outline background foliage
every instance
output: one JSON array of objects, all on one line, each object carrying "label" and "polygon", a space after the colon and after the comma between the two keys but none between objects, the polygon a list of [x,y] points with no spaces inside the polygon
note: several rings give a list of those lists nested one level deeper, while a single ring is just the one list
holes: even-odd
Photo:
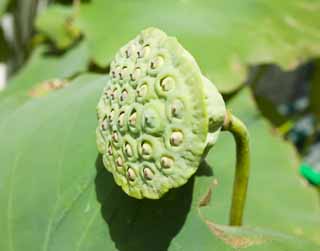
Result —
[{"label": "background foliage", "polygon": [[[9,0],[0,2],[0,12],[2,16],[0,53],[8,74],[7,88],[0,94],[0,250],[87,250],[154,251],[232,250],[319,251],[320,245],[319,193],[299,176],[297,169],[301,156],[290,141],[284,140],[283,135],[300,119],[307,115],[314,116],[316,121],[300,152],[313,143],[319,123],[319,77],[320,33],[320,2],[315,0],[298,0],[270,1],[265,0],[227,1],[214,0],[148,1],[115,1],[103,0],[81,1]],[[95,107],[107,78],[108,66],[115,52],[142,29],[149,26],[156,26],[175,37],[194,55],[205,75],[211,79],[224,94],[228,107],[248,125],[252,141],[252,171],[244,227],[237,228],[227,227],[235,158],[234,146],[230,135],[223,135],[193,178],[183,187],[170,192],[163,199],[156,201],[131,199],[118,188],[103,167],[95,145],[95,130],[96,124]],[[281,112],[278,106],[303,97],[309,102],[302,112]]]}]

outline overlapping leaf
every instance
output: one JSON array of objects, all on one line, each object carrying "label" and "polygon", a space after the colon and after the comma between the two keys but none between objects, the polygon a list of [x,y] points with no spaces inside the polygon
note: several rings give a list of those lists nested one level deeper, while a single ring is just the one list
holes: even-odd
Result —
[{"label": "overlapping leaf", "polygon": [[64,81],[64,79],[71,77],[83,71],[87,68],[89,58],[86,43],[81,43],[63,55],[59,56],[46,55],[47,49],[44,45],[36,48],[31,57],[24,67],[11,79],[9,81],[7,90],[4,92],[0,92],[0,117],[2,118],[6,114],[12,112],[14,108],[25,102],[32,94],[37,92],[37,89],[33,90],[30,88],[36,86],[41,90],[41,86],[46,85],[48,81]]},{"label": "overlapping leaf", "polygon": [[155,26],[176,37],[194,56],[199,63],[205,75],[215,82],[221,90],[230,91],[244,81],[248,65],[264,63],[277,63],[285,69],[291,69],[301,62],[320,55],[320,2],[316,0],[255,0],[235,1],[229,0],[225,1],[219,0],[195,0],[173,1],[169,0],[157,1],[126,1],[94,0],[89,3],[81,5],[80,16],[77,20],[78,25],[89,42],[92,56],[100,66],[106,66],[111,60],[118,48],[134,37],[141,30],[150,26]]}]

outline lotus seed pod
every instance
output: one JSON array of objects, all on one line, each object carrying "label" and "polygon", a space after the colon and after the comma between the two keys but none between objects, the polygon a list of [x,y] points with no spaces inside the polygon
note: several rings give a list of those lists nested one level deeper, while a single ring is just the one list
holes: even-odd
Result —
[{"label": "lotus seed pod", "polygon": [[155,28],[149,28],[144,30],[135,38],[121,48],[112,61],[110,68],[110,76],[97,107],[98,120],[97,135],[97,141],[98,149],[104,157],[104,163],[106,167],[113,175],[116,182],[129,195],[139,199],[143,198],[158,199],[172,188],[182,186],[196,172],[208,146],[212,146],[216,141],[224,120],[226,112],[223,99],[212,83],[203,76],[195,60],[179,43],[176,39]]}]

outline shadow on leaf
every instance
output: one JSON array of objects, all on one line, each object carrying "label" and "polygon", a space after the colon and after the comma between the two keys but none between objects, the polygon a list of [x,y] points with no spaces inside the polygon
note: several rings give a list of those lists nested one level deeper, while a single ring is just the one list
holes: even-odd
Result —
[{"label": "shadow on leaf", "polygon": [[[101,205],[101,212],[104,219],[108,225],[110,235],[114,242],[117,249],[123,251],[166,251],[168,248],[172,239],[177,235],[183,226],[191,207],[194,182],[194,176],[183,186],[177,189],[172,189],[164,196],[158,200],[147,200],[149,199],[138,200],[130,197],[123,192],[115,183],[111,174],[105,170],[102,161],[101,154],[96,158],[96,164],[97,174],[95,179],[95,183],[97,198]],[[212,172],[207,165],[202,165],[203,168],[199,168],[199,175],[211,176]]]}]

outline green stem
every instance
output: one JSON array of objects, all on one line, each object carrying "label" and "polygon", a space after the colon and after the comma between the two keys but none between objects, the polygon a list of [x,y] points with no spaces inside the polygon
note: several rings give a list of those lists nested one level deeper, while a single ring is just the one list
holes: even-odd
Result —
[{"label": "green stem", "polygon": [[232,202],[231,206],[229,224],[233,226],[238,226],[242,225],[242,222],[245,204],[248,184],[250,168],[250,156],[249,135],[248,131],[246,127],[243,122],[229,112],[228,111],[226,118],[223,128],[223,130],[231,132],[235,140],[236,144],[236,166],[234,182],[233,189]]}]

